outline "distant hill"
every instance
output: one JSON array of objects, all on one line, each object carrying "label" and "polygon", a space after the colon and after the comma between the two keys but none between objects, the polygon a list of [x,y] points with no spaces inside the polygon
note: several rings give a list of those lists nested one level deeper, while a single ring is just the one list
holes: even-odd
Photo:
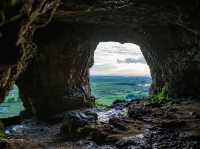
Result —
[{"label": "distant hill", "polygon": [[147,97],[149,92],[149,88],[152,82],[151,77],[136,77],[116,76],[92,76],[90,77],[91,85],[92,95],[96,97],[97,99],[96,103],[107,105],[111,105],[113,101],[118,100],[136,100],[140,98]]}]

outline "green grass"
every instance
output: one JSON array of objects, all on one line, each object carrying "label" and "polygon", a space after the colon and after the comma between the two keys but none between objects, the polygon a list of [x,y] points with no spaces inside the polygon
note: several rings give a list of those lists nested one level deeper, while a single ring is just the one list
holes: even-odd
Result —
[{"label": "green grass", "polygon": [[120,95],[116,96],[109,96],[101,98],[96,100],[96,106],[99,107],[104,107],[112,105],[113,102],[117,100],[121,100],[124,101],[125,97],[125,95]]},{"label": "green grass", "polygon": [[5,102],[1,104],[0,107],[0,118],[4,118],[11,117],[19,115],[22,110],[24,109],[22,103],[23,102]]},{"label": "green grass", "polygon": [[133,77],[113,76],[91,76],[90,81],[91,79],[91,87],[92,95],[96,97],[97,98],[96,102],[96,106],[98,107],[102,107],[111,106],[114,101],[119,100],[126,100],[128,101],[136,99],[140,99],[149,95],[148,93],[150,84],[151,84],[151,78],[147,77]]},{"label": "green grass", "polygon": [[162,104],[166,103],[170,101],[170,97],[169,99],[167,92],[165,88],[161,88],[163,89],[158,93],[152,96],[151,97],[151,101],[149,102],[153,103],[157,103]]}]

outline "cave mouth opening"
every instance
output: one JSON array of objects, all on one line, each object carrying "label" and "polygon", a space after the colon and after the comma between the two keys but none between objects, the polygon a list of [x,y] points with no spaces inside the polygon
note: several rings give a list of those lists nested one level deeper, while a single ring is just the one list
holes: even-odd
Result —
[{"label": "cave mouth opening", "polygon": [[0,119],[8,118],[10,117],[14,117],[20,115],[21,112],[24,111],[25,107],[24,109],[23,103],[20,97],[19,90],[18,86],[15,83],[11,88],[9,92],[5,98],[4,99],[4,103],[3,101],[0,105]]},{"label": "cave mouth opening", "polygon": [[91,93],[96,99],[96,106],[109,106],[115,101],[119,101],[124,100],[128,101],[135,100],[139,100],[149,96],[149,89],[152,82],[149,66],[148,66],[139,46],[135,44],[131,43],[125,43],[113,42],[100,42],[99,43],[94,53],[94,63],[90,70],[90,77]]}]

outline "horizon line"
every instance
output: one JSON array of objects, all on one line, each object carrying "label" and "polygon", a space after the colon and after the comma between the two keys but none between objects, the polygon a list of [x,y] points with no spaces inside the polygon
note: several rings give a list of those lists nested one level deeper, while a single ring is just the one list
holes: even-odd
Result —
[{"label": "horizon line", "polygon": [[151,75],[89,75],[92,77],[97,77],[95,76],[100,77],[98,76],[107,77],[151,77]]}]

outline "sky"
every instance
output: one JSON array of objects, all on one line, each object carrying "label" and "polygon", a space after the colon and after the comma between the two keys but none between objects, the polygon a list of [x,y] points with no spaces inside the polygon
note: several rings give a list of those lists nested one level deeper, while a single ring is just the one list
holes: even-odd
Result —
[{"label": "sky", "polygon": [[140,47],[134,44],[130,43],[126,43],[122,44],[117,42],[100,42],[97,47],[95,51],[94,60],[94,64],[92,68],[90,69],[90,73],[91,75],[112,76],[150,76],[150,71],[148,66],[141,52]]}]

